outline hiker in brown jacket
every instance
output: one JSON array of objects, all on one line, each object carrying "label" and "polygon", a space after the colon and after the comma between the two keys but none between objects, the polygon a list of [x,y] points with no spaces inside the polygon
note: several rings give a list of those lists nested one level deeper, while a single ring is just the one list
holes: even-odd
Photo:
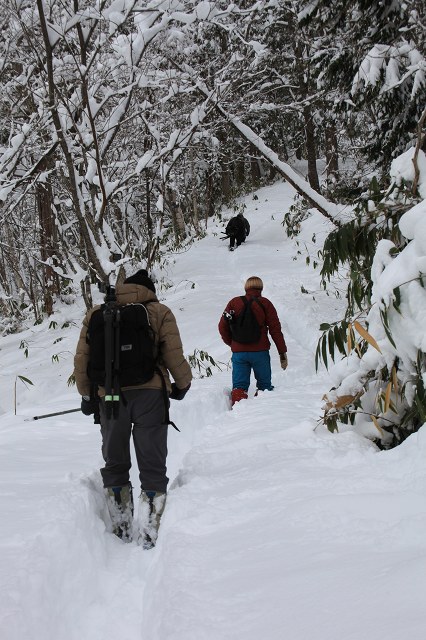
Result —
[{"label": "hiker in brown jacket", "polygon": [[[182,400],[190,387],[192,378],[190,366],[184,356],[181,339],[174,315],[168,307],[158,301],[153,281],[145,270],[140,270],[115,288],[118,306],[139,303],[146,304],[149,322],[153,331],[159,371],[147,383],[125,386],[120,389],[120,403],[118,416],[107,417],[105,408],[104,389],[99,387],[99,406],[102,440],[102,452],[105,463],[101,473],[115,534],[128,541],[132,536],[133,500],[129,472],[131,467],[130,440],[132,434],[137,461],[142,492],[140,510],[144,546],[154,546],[157,535],[160,518],[164,508],[168,480],[166,472],[168,417],[169,398],[164,396],[164,384],[170,399]],[[78,391],[82,397],[82,411],[86,416],[95,413],[97,401],[93,396],[88,371],[90,348],[87,338],[90,317],[99,306],[88,311],[84,319],[74,359],[74,374]],[[169,372],[175,382],[170,381]]]}]

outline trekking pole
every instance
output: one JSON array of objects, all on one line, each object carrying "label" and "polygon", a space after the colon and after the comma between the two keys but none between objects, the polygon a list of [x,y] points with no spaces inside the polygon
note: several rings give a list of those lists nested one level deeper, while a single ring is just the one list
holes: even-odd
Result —
[{"label": "trekking pole", "polygon": [[113,342],[113,332],[112,328],[113,320],[113,311],[110,298],[111,290],[109,286],[107,293],[106,300],[106,306],[103,313],[104,317],[105,343],[105,407],[107,419],[110,419],[112,414],[112,403],[113,399],[112,394],[112,369],[113,347],[112,340]]},{"label": "trekking pole", "polygon": [[[120,346],[119,341],[119,312],[117,308],[115,289],[113,286],[108,286],[106,296],[106,305],[104,311],[105,345],[105,407],[107,420],[112,417],[117,418],[119,411],[119,394],[118,379],[119,375],[118,368],[118,355]],[[117,358],[117,364],[114,363]]]},{"label": "trekking pole", "polygon": [[112,409],[114,418],[118,418],[119,412],[120,394],[119,387],[120,389],[119,378],[120,354],[120,311],[117,306],[114,310],[113,324],[114,334],[114,342],[113,347],[114,347],[113,370],[112,382],[114,391]]},{"label": "trekking pole", "polygon": [[43,415],[26,418],[23,420],[26,421],[37,420],[66,414],[81,411],[81,408],[75,408],[77,409],[72,409]]}]

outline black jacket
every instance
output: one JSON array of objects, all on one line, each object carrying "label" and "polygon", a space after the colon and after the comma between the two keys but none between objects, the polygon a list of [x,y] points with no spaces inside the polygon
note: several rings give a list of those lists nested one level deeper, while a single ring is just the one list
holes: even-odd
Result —
[{"label": "black jacket", "polygon": [[248,220],[241,215],[238,215],[230,219],[226,227],[226,234],[229,236],[233,236],[238,239],[242,241],[249,235],[250,231],[250,226]]}]

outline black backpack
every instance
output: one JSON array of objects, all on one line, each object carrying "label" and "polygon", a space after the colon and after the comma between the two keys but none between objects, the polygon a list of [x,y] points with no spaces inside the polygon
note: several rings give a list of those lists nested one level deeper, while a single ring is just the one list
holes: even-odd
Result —
[{"label": "black backpack", "polygon": [[[148,312],[145,305],[139,302],[116,307],[119,314],[119,368],[118,372],[120,387],[137,385],[146,383],[154,376],[156,365],[154,334],[149,322]],[[88,367],[88,377],[93,385],[105,386],[105,337],[104,316],[105,304],[95,311],[90,318],[86,340],[90,347],[90,351]]]},{"label": "black backpack", "polygon": [[234,341],[245,344],[259,342],[261,335],[261,327],[252,309],[252,304],[255,302],[264,309],[263,305],[255,298],[250,298],[248,301],[245,296],[241,296],[241,299],[244,303],[244,307],[240,314],[236,316],[233,315],[230,321],[230,327],[232,338]]},{"label": "black backpack", "polygon": [[229,235],[239,235],[243,233],[244,233],[245,229],[244,222],[242,219],[237,216],[236,216],[232,218],[231,218],[228,223],[226,227],[226,233]]}]

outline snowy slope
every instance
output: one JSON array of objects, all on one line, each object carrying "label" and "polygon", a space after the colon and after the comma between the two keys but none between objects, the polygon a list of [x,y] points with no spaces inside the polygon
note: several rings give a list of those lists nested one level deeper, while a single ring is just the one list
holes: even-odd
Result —
[{"label": "snowy slope", "polygon": [[[223,367],[210,378],[196,379],[184,402],[172,404],[172,417],[182,432],[169,432],[170,491],[157,548],[146,552],[134,544],[126,545],[105,531],[105,515],[98,469],[101,465],[99,428],[79,413],[33,422],[24,418],[79,406],[79,397],[67,384],[83,308],[63,308],[55,315],[56,327],[38,326],[0,340],[2,367],[0,441],[1,496],[0,545],[0,639],[5,640],[300,640],[424,640],[426,619],[423,597],[426,563],[426,432],[422,430],[392,452],[378,452],[373,445],[350,432],[332,435],[316,424],[321,412],[321,396],[330,387],[327,372],[315,376],[313,359],[319,323],[339,317],[342,303],[320,291],[318,273],[306,267],[304,245],[319,246],[327,227],[319,214],[306,222],[298,245],[286,238],[281,222],[292,200],[292,192],[286,184],[276,184],[245,200],[252,232],[246,244],[231,254],[219,235],[223,225],[211,225],[208,236],[174,259],[157,275],[171,286],[160,295],[177,316],[186,354],[206,350]],[[217,323],[228,299],[242,293],[245,279],[258,274],[265,282],[264,294],[276,305],[289,349],[289,369],[282,373],[274,345],[271,350],[275,390],[251,397],[229,412],[224,390],[230,384],[229,351],[217,334]],[[27,376],[34,384],[27,387],[17,376]],[[15,383],[18,415],[14,415]],[[133,484],[137,488],[137,471],[133,469]]]}]

